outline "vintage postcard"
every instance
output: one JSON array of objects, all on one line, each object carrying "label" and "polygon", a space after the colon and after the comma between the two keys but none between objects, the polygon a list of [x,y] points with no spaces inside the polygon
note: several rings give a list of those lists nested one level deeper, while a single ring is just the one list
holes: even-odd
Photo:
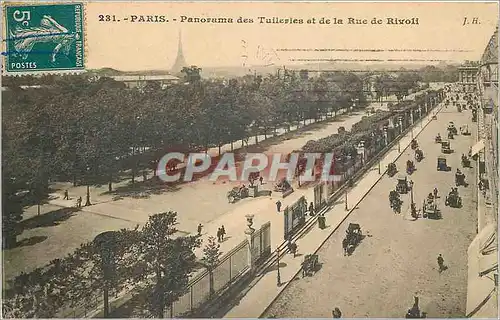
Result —
[{"label": "vintage postcard", "polygon": [[498,1],[456,2],[271,2],[65,1],[33,1],[2,2],[2,314],[3,318],[242,318],[498,318]]}]

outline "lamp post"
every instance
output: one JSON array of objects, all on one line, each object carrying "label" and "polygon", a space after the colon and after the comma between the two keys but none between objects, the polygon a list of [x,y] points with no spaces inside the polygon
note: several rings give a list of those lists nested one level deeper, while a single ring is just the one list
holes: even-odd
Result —
[{"label": "lamp post", "polygon": [[352,100],[351,98],[352,104],[351,111],[353,111],[356,106],[356,102],[360,101],[359,100],[358,98],[353,98]]},{"label": "lamp post", "polygon": [[346,211],[350,210],[348,208],[348,202],[347,204],[348,198],[348,191],[346,188],[345,195],[345,211]]},{"label": "lamp post", "polygon": [[276,249],[277,253],[277,285],[278,287],[282,285],[281,281],[280,270],[280,252],[279,247]]},{"label": "lamp post", "polygon": [[[87,185],[86,198],[85,206],[89,206],[91,205],[90,196],[90,192],[89,183],[87,180]],[[87,174],[87,178],[88,180],[88,177],[90,169],[88,166],[86,169]]]},{"label": "lamp post", "polygon": [[410,189],[410,201],[412,206],[414,204],[414,200],[413,187],[414,183],[413,181],[409,181]]}]

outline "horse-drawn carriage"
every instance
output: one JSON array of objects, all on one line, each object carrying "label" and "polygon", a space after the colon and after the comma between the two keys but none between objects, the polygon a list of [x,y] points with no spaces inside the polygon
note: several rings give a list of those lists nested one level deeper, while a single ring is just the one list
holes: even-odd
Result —
[{"label": "horse-drawn carriage", "polygon": [[423,155],[423,151],[421,149],[417,148],[415,151],[415,158],[417,162],[423,161],[422,160],[424,156]]},{"label": "horse-drawn carriage", "polygon": [[389,163],[388,166],[387,173],[389,177],[393,177],[397,172],[396,164],[394,163]]},{"label": "horse-drawn carriage", "polygon": [[302,271],[303,277],[310,276],[315,272],[316,272],[318,264],[318,255],[314,254],[308,254],[307,256],[306,254],[302,263]]},{"label": "horse-drawn carriage", "polygon": [[347,230],[346,231],[346,235],[342,243],[344,254],[345,255],[349,254],[361,241],[362,239],[362,232],[359,224],[355,223],[350,223]]},{"label": "horse-drawn carriage", "polygon": [[470,159],[464,154],[462,154],[461,159],[462,166],[465,168],[469,168],[470,166]]},{"label": "horse-drawn carriage", "polygon": [[430,194],[426,200],[424,200],[422,209],[424,218],[432,218],[439,219],[440,217],[440,212],[438,208],[437,201],[436,197],[431,194]]},{"label": "horse-drawn carriage", "polygon": [[462,205],[462,200],[458,193],[458,189],[456,188],[452,188],[452,189],[446,197],[445,201],[445,205],[454,208],[460,208]]},{"label": "horse-drawn carriage", "polygon": [[406,165],[406,171],[408,175],[411,175],[415,170],[415,166],[412,160],[407,160]]},{"label": "horse-drawn carriage", "polygon": [[245,198],[249,196],[249,189],[245,186],[244,185],[241,187],[235,187],[227,193],[227,196],[229,203],[233,203],[237,200]]},{"label": "horse-drawn carriage", "polygon": [[400,176],[399,175],[398,180],[396,187],[396,191],[401,194],[405,194],[409,192],[410,187],[406,176]]},{"label": "horse-drawn carriage", "polygon": [[457,135],[458,133],[458,132],[453,122],[451,120],[448,125],[448,132],[454,134],[452,135]]},{"label": "horse-drawn carriage", "polygon": [[457,169],[457,171],[455,175],[455,182],[456,186],[466,186],[465,175],[465,174],[461,172]]},{"label": "horse-drawn carriage", "polygon": [[397,191],[393,190],[389,192],[389,199],[391,210],[392,208],[395,213],[401,213],[401,206],[402,202],[400,198],[400,194]]},{"label": "horse-drawn carriage", "polygon": [[472,134],[471,133],[469,130],[468,125],[463,125],[465,126],[460,127],[460,131],[462,135],[468,136]]},{"label": "horse-drawn carriage", "polygon": [[446,157],[442,156],[441,156],[437,158],[437,171],[449,171],[450,169],[447,164],[447,160]]},{"label": "horse-drawn carriage", "polygon": [[282,178],[275,184],[274,189],[275,192],[284,192],[292,188],[290,184],[287,180],[286,178]]},{"label": "horse-drawn carriage", "polygon": [[450,142],[448,141],[442,141],[441,144],[441,152],[445,154],[447,154],[451,153],[451,149]]},{"label": "horse-drawn carriage", "polygon": [[411,144],[411,148],[412,150],[416,150],[418,147],[419,146],[417,141],[416,139],[412,139]]},{"label": "horse-drawn carriage", "polygon": [[438,134],[435,138],[435,143],[441,143],[442,141],[441,135],[438,133]]}]

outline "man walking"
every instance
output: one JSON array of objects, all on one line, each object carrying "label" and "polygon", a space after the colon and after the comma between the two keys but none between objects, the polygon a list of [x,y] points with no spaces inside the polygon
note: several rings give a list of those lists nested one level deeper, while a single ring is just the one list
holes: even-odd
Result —
[{"label": "man walking", "polygon": [[224,241],[224,238],[226,233],[224,225],[222,225],[220,229],[221,231],[221,241]]},{"label": "man walking", "polygon": [[69,195],[68,190],[65,190],[64,195],[63,201],[64,200],[69,200]]},{"label": "man walking", "polygon": [[217,238],[218,242],[221,242],[222,233],[221,228],[218,228],[217,233]]},{"label": "man walking", "polygon": [[276,202],[277,212],[281,212],[280,211],[282,204],[280,200],[279,200]]},{"label": "man walking", "polygon": [[444,261],[444,260],[441,254],[440,253],[437,259],[437,261],[439,268],[439,273],[440,273],[445,270]]},{"label": "man walking", "polygon": [[82,197],[80,196],[77,200],[77,208],[81,208],[82,202]]},{"label": "man walking", "polygon": [[197,228],[198,235],[201,236],[202,232],[202,227],[204,226],[200,223]]}]

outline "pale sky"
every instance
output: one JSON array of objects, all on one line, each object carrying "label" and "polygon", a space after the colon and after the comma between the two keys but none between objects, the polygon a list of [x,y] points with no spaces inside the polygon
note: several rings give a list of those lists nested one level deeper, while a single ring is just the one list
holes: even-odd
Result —
[{"label": "pale sky", "polygon": [[[479,60],[498,22],[498,3],[263,3],[233,3],[99,2],[91,2],[86,5],[86,23],[87,69],[109,67],[121,70],[169,70],[177,55],[178,33],[182,32],[183,51],[188,64],[203,67],[264,65],[274,63],[278,65],[290,65],[306,62],[290,61],[293,59],[397,59],[442,60],[446,62],[459,62],[465,60]],[[220,24],[180,22],[182,16],[192,17],[233,18],[233,24]],[[304,24],[259,24],[258,17],[274,17],[303,19]],[[418,19],[419,25],[387,25],[387,18]],[[165,16],[170,22],[130,22],[134,15],[138,21],[141,16]],[[343,19],[343,24],[318,24],[320,17]],[[99,22],[99,15],[114,15],[119,22]],[[348,18],[367,19],[368,25],[347,24]],[[329,51],[282,51],[278,49],[326,49]],[[253,23],[235,23],[239,17],[254,19]],[[383,24],[370,24],[373,18],[382,19]],[[316,18],[316,24],[307,24],[307,19]],[[379,52],[358,51],[362,50],[373,49],[384,50]],[[470,23],[463,26],[465,16]],[[473,18],[477,18],[480,24],[474,24]],[[422,49],[435,51],[417,52]],[[346,51],[346,49],[359,49],[356,51]],[[392,48],[400,51],[388,52]]]}]

